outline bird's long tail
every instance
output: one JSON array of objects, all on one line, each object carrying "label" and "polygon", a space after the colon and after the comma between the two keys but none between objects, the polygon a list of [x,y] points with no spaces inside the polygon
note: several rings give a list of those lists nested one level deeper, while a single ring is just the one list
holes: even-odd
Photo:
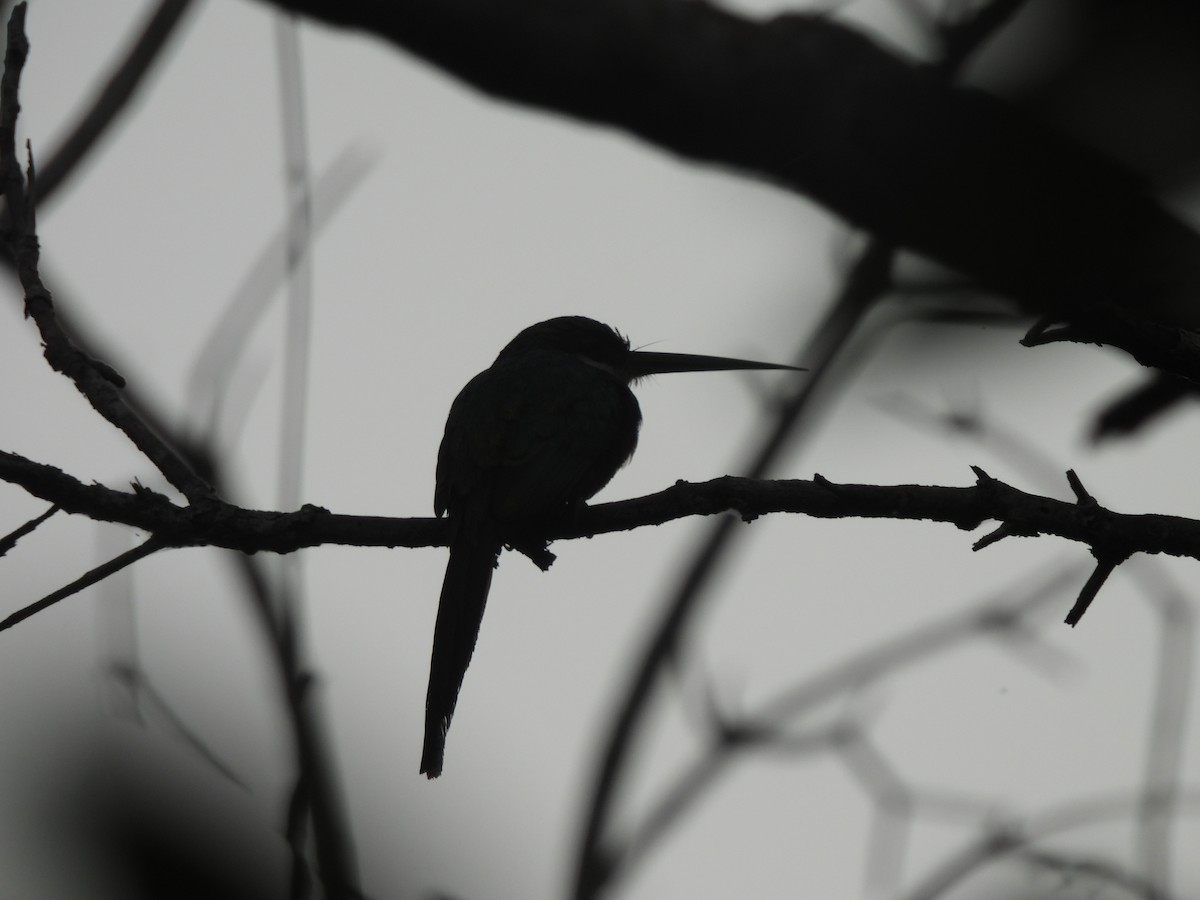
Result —
[{"label": "bird's long tail", "polygon": [[486,540],[458,539],[452,545],[440,597],[435,629],[426,704],[424,743],[420,771],[432,780],[442,773],[445,740],[464,676],[474,651],[499,550],[498,544]]}]

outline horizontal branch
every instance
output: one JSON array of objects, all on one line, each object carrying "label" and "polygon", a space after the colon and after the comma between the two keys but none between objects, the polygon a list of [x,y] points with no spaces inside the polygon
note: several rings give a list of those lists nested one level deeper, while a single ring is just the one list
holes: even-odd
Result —
[{"label": "horizontal branch", "polygon": [[[727,476],[700,483],[680,482],[653,495],[585,507],[569,522],[546,532],[547,540],[576,539],[660,524],[687,517],[734,512],[747,521],[769,514],[789,513],[821,518],[877,518],[948,523],[970,531],[991,520],[1001,524],[996,532],[976,542],[976,550],[1006,536],[1056,536],[1087,545],[1098,557],[1123,559],[1134,553],[1159,553],[1200,559],[1200,520],[1157,514],[1128,515],[1107,510],[1092,500],[1072,502],[1027,493],[976,470],[976,483],[965,487],[836,484],[818,475],[811,480],[757,480]],[[218,500],[182,507],[158,493],[135,484],[132,492],[84,483],[56,468],[0,451],[0,478],[70,513],[137,528],[154,536],[165,546],[213,546],[251,553],[266,551],[284,553],[325,544],[408,548],[448,546],[448,520],[426,517],[400,518],[338,514],[310,504],[292,513],[245,509]]]}]

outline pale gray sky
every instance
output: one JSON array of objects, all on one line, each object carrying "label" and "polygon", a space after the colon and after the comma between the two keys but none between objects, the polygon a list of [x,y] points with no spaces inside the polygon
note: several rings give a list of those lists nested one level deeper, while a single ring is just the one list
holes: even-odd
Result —
[{"label": "pale gray sky", "polygon": [[[302,26],[312,164],[319,171],[350,145],[379,155],[371,175],[318,241],[314,262],[316,306],[305,499],[343,513],[431,515],[434,458],[453,395],[524,325],[558,314],[588,314],[657,349],[788,360],[830,296],[857,240],[820,208],[787,192],[674,159],[623,135],[490,101],[377,40]],[[682,553],[707,525],[691,521],[555,546],[560,559],[549,575],[506,553],[448,742],[445,776],[431,784],[417,774],[429,646],[445,552],[324,549],[305,554],[313,662],[326,701],[369,896],[406,897],[437,887],[463,897],[548,899],[564,893],[602,731]],[[284,215],[272,10],[256,3],[212,0],[195,8],[176,48],[134,110],[39,221],[49,282],[109,345],[122,372],[182,418],[189,366],[233,291]],[[1136,782],[1142,771],[1157,630],[1147,606],[1119,575],[1075,632],[1058,624],[1073,595],[1050,607],[1045,636],[1074,663],[1054,677],[984,642],[969,643],[857,699],[878,748],[911,783],[1016,815]],[[1179,416],[1130,447],[1085,448],[1086,415],[1135,371],[1114,352],[1088,347],[1023,349],[1013,328],[939,330],[908,325],[887,333],[831,401],[818,432],[779,474],[857,482],[969,484],[971,462],[1028,489],[1070,496],[1065,482],[1041,484],[978,446],[914,428],[880,408],[899,394],[934,411],[980,407],[992,423],[1018,431],[1062,469],[1074,466],[1100,501],[1125,512],[1194,510],[1191,452],[1199,436],[1195,415]],[[733,704],[752,704],[904,628],[994,596],[1051,559],[1087,561],[1083,547],[1012,540],[973,555],[973,536],[950,527],[775,517],[754,522],[739,563],[723,577],[693,645],[691,667]],[[743,761],[624,888],[629,898],[862,897],[871,804],[834,756],[807,761],[773,756]],[[139,662],[171,704],[252,787],[247,803],[268,834],[280,822],[289,775],[282,724],[259,659],[258,636],[214,554],[193,550],[152,558],[135,568]],[[0,637],[0,731],[14,756],[40,755],[58,723],[105,718],[102,668],[114,648],[95,589]],[[736,471],[752,442],[749,426],[784,379],[726,374],[659,376],[637,389],[646,420],[637,457],[597,499],[617,499]],[[10,388],[0,395],[5,448],[112,485],[155,475],[40,358],[37,336],[11,301],[0,307],[0,341]],[[33,49],[22,90],[22,129],[38,153],[50,152],[147,3],[34,0],[27,24]],[[55,588],[122,546],[98,542],[95,526],[60,517],[2,561],[6,613]],[[281,323],[273,313],[256,333],[240,384],[266,374],[235,457],[247,504],[273,506]],[[694,730],[674,696],[644,754],[632,805],[640,810],[692,752]],[[919,820],[905,873],[914,878],[977,833],[966,820]],[[120,734],[208,772],[184,747],[124,723]],[[43,508],[6,487],[4,532]],[[1072,845],[1129,854],[1128,829]],[[34,859],[23,864],[32,897],[48,877]],[[1200,883],[1200,867],[1185,854],[1177,885]],[[875,26],[903,43],[893,10]],[[1171,565],[1184,585],[1194,582],[1193,567]]]}]

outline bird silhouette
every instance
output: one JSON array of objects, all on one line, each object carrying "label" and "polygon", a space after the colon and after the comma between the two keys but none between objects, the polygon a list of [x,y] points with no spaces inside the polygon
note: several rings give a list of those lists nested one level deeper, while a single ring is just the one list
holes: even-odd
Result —
[{"label": "bird silhouette", "polygon": [[494,570],[503,546],[546,549],[544,535],[605,486],[634,453],[642,416],[630,383],[650,374],[749,369],[791,369],[795,367],[729,358],[631,350],[629,341],[613,328],[583,316],[554,318],[525,328],[502,350],[492,365],[469,381],[451,405],[438,456],[434,500],[435,514],[450,516],[450,555],[441,591],[433,641],[420,772],[432,779],[442,772],[446,736],[464,676],[474,650]]}]

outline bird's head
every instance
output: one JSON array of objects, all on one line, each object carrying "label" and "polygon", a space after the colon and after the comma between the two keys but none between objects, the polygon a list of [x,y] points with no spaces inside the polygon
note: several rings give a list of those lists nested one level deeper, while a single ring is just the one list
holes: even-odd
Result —
[{"label": "bird's head", "polygon": [[564,353],[576,357],[585,363],[610,372],[627,383],[652,374],[732,370],[781,370],[804,371],[798,367],[723,357],[632,350],[628,339],[611,327],[589,318],[580,316],[565,316],[547,320],[528,327],[509,342],[497,357],[497,363],[531,351]]}]

